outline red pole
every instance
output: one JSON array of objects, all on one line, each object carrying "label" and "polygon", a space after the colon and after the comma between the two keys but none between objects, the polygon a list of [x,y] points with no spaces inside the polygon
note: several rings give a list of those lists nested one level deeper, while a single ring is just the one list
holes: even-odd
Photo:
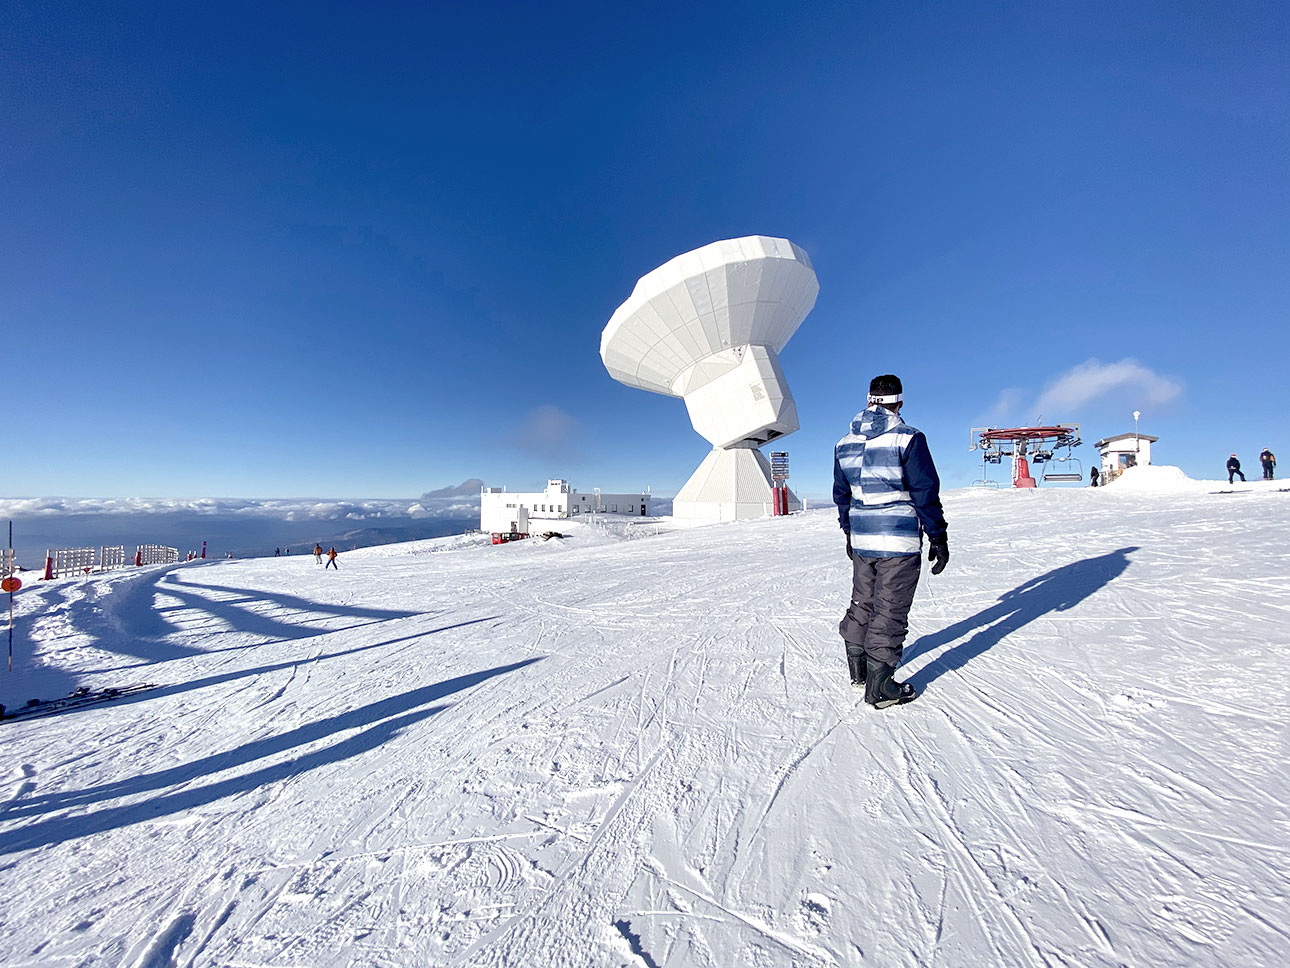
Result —
[{"label": "red pole", "polygon": [[[13,645],[13,593],[12,586],[10,586],[9,597],[8,656],[8,671],[12,673]],[[10,566],[7,570],[6,578],[12,578],[12,568],[14,564],[12,540],[13,532],[12,520],[9,520],[9,541],[8,545]]]},{"label": "red pole", "polygon": [[45,573],[41,580],[53,580],[53,560],[52,553],[47,549],[47,555]]},{"label": "red pole", "polygon": [[201,554],[201,558],[204,559],[207,557],[206,552],[207,542],[203,541],[202,549]]}]

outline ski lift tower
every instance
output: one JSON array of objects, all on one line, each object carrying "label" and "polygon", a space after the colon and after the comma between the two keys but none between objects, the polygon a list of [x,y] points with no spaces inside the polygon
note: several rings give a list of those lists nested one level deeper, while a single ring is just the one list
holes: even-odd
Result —
[{"label": "ski lift tower", "polygon": [[[982,449],[984,463],[1001,463],[1006,456],[1012,460],[1012,483],[1014,487],[1032,488],[1038,485],[1031,473],[1030,464],[1041,464],[1051,461],[1066,465],[1075,464],[1078,470],[1064,469],[1043,474],[1043,480],[1053,482],[1079,482],[1083,480],[1082,465],[1072,454],[1073,449],[1081,444],[1079,424],[1058,424],[1041,426],[1005,428],[972,428],[970,450]],[[1058,451],[1063,451],[1063,456],[1056,456]]]},{"label": "ski lift tower", "polygon": [[789,494],[786,482],[789,478],[789,461],[787,452],[770,452],[770,459],[773,505],[773,516],[789,515]]}]

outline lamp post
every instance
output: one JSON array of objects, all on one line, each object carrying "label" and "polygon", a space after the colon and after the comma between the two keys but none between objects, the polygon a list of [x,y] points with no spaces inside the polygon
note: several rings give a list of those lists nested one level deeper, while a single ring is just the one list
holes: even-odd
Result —
[{"label": "lamp post", "polygon": [[1134,410],[1133,415],[1135,422],[1135,454],[1140,451],[1140,441],[1138,429],[1138,423],[1140,416],[1140,411]]}]

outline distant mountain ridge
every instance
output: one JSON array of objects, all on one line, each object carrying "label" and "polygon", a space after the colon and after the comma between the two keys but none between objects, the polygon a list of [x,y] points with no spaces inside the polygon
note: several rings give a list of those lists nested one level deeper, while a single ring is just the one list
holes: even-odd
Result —
[{"label": "distant mountain ridge", "polygon": [[450,486],[423,493],[418,500],[424,501],[456,497],[472,496],[477,497],[484,485],[483,480],[476,478],[471,478],[456,486]]}]

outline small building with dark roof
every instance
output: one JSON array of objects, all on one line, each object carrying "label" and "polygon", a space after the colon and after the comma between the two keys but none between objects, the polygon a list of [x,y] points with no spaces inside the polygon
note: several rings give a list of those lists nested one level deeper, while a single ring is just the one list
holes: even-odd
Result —
[{"label": "small building with dark roof", "polygon": [[1151,435],[1131,432],[1112,436],[1099,440],[1094,445],[1100,453],[1101,473],[1105,480],[1112,480],[1130,466],[1151,464],[1151,445],[1160,438]]}]

